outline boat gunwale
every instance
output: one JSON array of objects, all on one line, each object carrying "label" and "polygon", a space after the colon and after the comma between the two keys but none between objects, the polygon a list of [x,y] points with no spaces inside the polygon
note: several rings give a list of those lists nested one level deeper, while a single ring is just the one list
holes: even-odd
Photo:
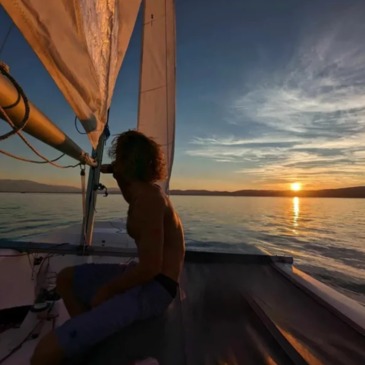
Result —
[{"label": "boat gunwale", "polygon": [[[138,250],[134,248],[110,247],[96,246],[85,247],[81,245],[76,245],[65,242],[56,244],[52,243],[42,243],[22,241],[0,240],[0,249],[11,249],[18,252],[25,253],[37,253],[41,252],[65,255],[98,256],[121,257],[138,257]],[[191,249],[187,249],[185,255],[185,262],[206,263],[226,263],[249,264],[263,264],[278,263],[293,264],[293,258],[289,256],[280,256],[264,254],[240,253],[221,251],[206,251]]]},{"label": "boat gunwale", "polygon": [[280,263],[275,263],[271,266],[286,279],[312,298],[320,305],[333,314],[363,336],[365,336],[365,307],[351,298],[343,294],[335,289],[307,274],[294,266],[290,266]]}]

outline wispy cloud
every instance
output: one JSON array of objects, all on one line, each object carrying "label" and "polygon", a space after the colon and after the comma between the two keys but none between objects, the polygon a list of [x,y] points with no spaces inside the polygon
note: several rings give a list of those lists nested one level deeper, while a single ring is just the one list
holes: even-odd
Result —
[{"label": "wispy cloud", "polygon": [[301,140],[297,139],[291,138],[290,139],[280,138],[274,139],[266,137],[267,138],[254,138],[238,139],[232,136],[228,137],[221,138],[216,136],[212,137],[204,138],[198,137],[194,137],[190,143],[196,145],[201,145],[205,146],[209,145],[218,146],[216,145],[223,146],[244,146],[248,147],[263,146],[284,146],[293,145]]},{"label": "wispy cloud", "polygon": [[267,76],[265,80],[234,101],[233,106],[236,110],[236,118],[250,118],[257,123],[261,123],[282,131],[301,133],[318,138],[323,137],[332,138],[349,136],[365,130],[365,48],[362,40],[365,33],[365,23],[356,13],[357,8],[353,8],[342,14],[338,14],[325,26],[313,29],[310,35],[306,36],[290,61],[278,73],[271,77]]},{"label": "wispy cloud", "polygon": [[299,178],[311,181],[315,175],[322,180],[335,181],[342,175],[345,180],[360,182],[364,177],[365,161],[365,46],[363,40],[365,25],[362,16],[365,6],[361,5],[361,11],[356,7],[350,8],[308,29],[306,35],[299,44],[292,58],[275,73],[256,80],[252,87],[247,90],[232,102],[232,110],[235,124],[247,129],[255,125],[266,127],[256,137],[242,138],[238,136],[201,138],[197,137],[191,141],[192,148],[187,151],[188,155],[209,158],[217,161],[241,163],[243,167],[234,171],[254,175],[263,181],[282,181],[280,175],[287,174],[288,179]]}]

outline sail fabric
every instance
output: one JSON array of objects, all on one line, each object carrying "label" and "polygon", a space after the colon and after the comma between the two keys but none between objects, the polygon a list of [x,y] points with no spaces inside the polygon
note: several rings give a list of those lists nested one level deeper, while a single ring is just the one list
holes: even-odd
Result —
[{"label": "sail fabric", "polygon": [[5,0],[1,0],[2,5],[38,56],[76,114],[88,135],[93,148],[95,149],[106,122],[115,84],[136,20],[141,0]]},{"label": "sail fabric", "polygon": [[[152,138],[162,146],[166,159],[169,176],[171,175],[173,161],[175,130],[175,68],[176,56],[175,7],[174,0],[145,0],[144,5],[143,28],[142,51],[138,119],[138,130]],[[168,191],[169,179],[161,185]]]}]

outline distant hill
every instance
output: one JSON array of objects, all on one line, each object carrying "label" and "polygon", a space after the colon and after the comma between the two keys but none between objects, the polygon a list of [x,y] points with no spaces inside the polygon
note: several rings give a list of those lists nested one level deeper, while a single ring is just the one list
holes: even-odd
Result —
[{"label": "distant hill", "polygon": [[193,190],[171,190],[170,193],[172,195],[189,195],[212,196],[245,196],[278,197],[326,197],[349,198],[365,198],[365,186],[358,187],[352,187],[335,189],[313,190],[303,190],[298,192],[279,190],[240,190],[232,192],[224,191]]},{"label": "distant hill", "polygon": [[[305,190],[297,192],[280,190],[240,190],[231,192],[225,191],[193,190],[171,190],[169,194],[174,195],[211,196],[246,196],[279,197],[325,197],[348,198],[365,198],[365,186],[360,186],[358,187],[352,187],[336,189],[312,190]],[[27,180],[0,180],[0,192],[12,192],[35,193],[80,193],[80,188],[69,186],[53,185],[49,185]],[[111,194],[120,194],[119,188],[111,188],[107,190]]]},{"label": "distant hill", "polygon": [[33,181],[27,180],[8,180],[4,179],[0,181],[0,192],[11,192],[34,193],[79,193],[81,190],[78,188],[70,186],[54,185],[50,185],[39,183]]}]

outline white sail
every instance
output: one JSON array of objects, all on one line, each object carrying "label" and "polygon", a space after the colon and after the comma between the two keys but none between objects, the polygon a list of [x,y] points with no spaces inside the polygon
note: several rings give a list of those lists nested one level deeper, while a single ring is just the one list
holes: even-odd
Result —
[{"label": "white sail", "polygon": [[[175,66],[176,54],[175,49],[176,45],[175,26],[175,9],[173,0],[144,0],[144,12],[141,67],[139,105],[138,122],[138,130],[150,137],[163,146],[164,151],[167,162],[168,170],[170,177],[173,162],[175,127]],[[168,189],[168,180],[163,188]]]},{"label": "white sail", "polygon": [[117,76],[130,40],[140,5],[141,0],[3,0],[0,2],[38,56],[60,89],[80,120],[89,136],[92,145],[95,149],[107,119],[107,111],[110,105]]}]

